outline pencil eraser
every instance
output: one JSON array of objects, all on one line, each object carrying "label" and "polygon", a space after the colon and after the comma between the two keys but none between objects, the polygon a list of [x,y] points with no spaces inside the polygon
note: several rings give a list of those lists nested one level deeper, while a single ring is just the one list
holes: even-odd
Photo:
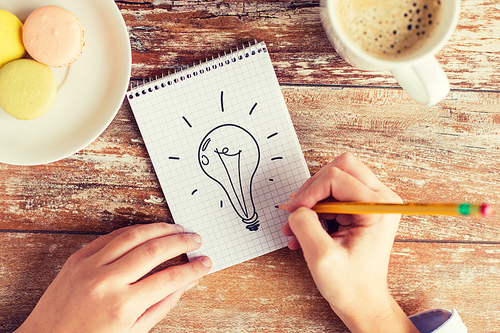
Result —
[{"label": "pencil eraser", "polygon": [[488,217],[492,215],[493,211],[492,207],[490,205],[486,204],[482,204],[481,207],[481,212],[484,217]]}]

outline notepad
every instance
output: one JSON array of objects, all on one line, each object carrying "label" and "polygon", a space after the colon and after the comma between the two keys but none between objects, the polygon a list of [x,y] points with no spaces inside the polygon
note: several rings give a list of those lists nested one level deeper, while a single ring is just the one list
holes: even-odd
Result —
[{"label": "notepad", "polygon": [[281,227],[287,220],[287,213],[278,209],[277,205],[287,201],[291,192],[296,191],[309,177],[309,172],[270,59],[265,43],[261,42],[234,51],[132,89],[126,93],[175,223],[182,225],[186,231],[199,233],[204,241],[201,249],[188,253],[189,260],[204,255],[210,256],[213,262],[212,272],[231,266],[286,246],[288,239],[281,233]]}]

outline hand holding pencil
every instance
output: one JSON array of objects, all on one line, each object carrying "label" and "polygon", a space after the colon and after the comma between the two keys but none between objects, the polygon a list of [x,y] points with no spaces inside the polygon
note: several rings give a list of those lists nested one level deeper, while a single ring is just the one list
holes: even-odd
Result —
[{"label": "hand holding pencil", "polygon": [[279,207],[291,213],[287,222],[282,228],[284,234],[291,237],[288,245],[291,250],[302,248],[305,259],[318,289],[336,313],[353,332],[418,332],[389,293],[387,283],[388,264],[392,246],[400,218],[400,214],[338,214],[336,220],[340,225],[338,231],[330,235],[324,230],[317,214],[313,210],[318,203],[325,200],[335,200],[339,202],[369,202],[387,204],[402,204],[401,199],[381,182],[365,165],[349,154],[343,154],[324,167],[312,177],[297,191],[291,195],[290,201]]}]

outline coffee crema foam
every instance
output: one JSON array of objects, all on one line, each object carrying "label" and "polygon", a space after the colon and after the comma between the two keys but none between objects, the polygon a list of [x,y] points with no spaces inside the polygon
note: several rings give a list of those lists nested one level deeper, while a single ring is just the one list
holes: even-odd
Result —
[{"label": "coffee crema foam", "polygon": [[375,57],[390,60],[407,57],[421,49],[434,34],[439,25],[442,13],[441,0],[338,0],[336,9],[342,26],[349,38],[362,47],[364,51]]}]

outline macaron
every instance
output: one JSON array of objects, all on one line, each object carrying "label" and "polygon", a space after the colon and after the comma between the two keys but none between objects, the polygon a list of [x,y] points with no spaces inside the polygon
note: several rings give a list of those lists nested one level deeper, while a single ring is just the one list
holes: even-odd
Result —
[{"label": "macaron", "polygon": [[15,15],[7,11],[0,9],[0,68],[10,61],[21,58],[25,53],[25,49],[22,40],[22,23]]},{"label": "macaron", "polygon": [[29,59],[21,59],[9,62],[0,69],[0,107],[10,115],[20,120],[26,120],[35,119],[46,113],[52,106],[55,102],[57,91],[56,79],[51,69],[45,65]]},{"label": "macaron", "polygon": [[51,5],[41,7],[35,10],[29,15],[24,24],[23,31],[23,42],[27,52],[33,59],[50,67],[58,68],[67,66],[75,62],[82,52],[85,42],[85,36],[83,27],[80,21],[74,14],[67,10],[57,6]]}]

